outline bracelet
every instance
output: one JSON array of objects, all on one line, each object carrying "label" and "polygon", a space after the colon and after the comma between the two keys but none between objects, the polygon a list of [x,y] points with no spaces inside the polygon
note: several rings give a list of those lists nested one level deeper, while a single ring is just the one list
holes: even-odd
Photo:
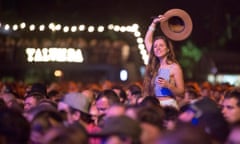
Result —
[{"label": "bracelet", "polygon": [[151,31],[155,31],[155,28],[151,26],[149,26],[148,30]]}]

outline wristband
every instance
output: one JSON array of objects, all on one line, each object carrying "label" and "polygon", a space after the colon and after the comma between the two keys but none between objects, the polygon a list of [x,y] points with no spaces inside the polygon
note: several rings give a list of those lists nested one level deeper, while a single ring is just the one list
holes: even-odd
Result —
[{"label": "wristband", "polygon": [[155,31],[155,28],[151,26],[149,26],[148,30],[151,31]]}]

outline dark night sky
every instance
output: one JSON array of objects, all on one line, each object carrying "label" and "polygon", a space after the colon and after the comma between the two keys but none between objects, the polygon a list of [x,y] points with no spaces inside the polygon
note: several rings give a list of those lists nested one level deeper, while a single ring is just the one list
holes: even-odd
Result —
[{"label": "dark night sky", "polygon": [[[240,30],[239,26],[240,24],[239,0],[203,0],[199,1],[195,0],[147,0],[143,1],[139,0],[84,0],[86,1],[78,0],[0,0],[0,20],[5,22],[24,21],[31,23],[48,23],[52,21],[69,24],[77,23],[96,24],[107,24],[111,23],[118,24],[127,25],[135,23],[139,23],[143,34],[145,33],[148,26],[151,21],[150,17],[163,13],[172,8],[178,8],[186,10],[191,16],[193,23],[193,31],[190,38],[198,45],[203,47],[210,46],[214,47],[216,42],[226,33],[227,28],[227,24],[231,24],[230,30],[232,38],[228,39],[227,45],[232,50],[236,50],[239,44]],[[226,20],[228,16],[229,20]]]}]

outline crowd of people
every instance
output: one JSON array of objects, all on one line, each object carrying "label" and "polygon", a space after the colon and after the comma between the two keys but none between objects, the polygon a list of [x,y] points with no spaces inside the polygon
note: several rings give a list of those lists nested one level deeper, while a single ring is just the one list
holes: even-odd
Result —
[{"label": "crowd of people", "polygon": [[207,82],[202,83],[190,82],[185,83],[184,93],[175,97],[178,107],[170,105],[161,105],[156,96],[143,96],[144,89],[141,83],[134,83],[127,85],[116,84],[107,80],[99,84],[94,83],[90,84],[84,84],[72,81],[59,83],[54,82],[48,85],[41,83],[35,83],[28,85],[21,82],[9,83],[1,83],[0,106],[0,143],[7,144],[25,143],[38,144],[58,144],[63,143],[80,144],[100,144],[104,143],[109,144],[174,144],[221,144],[225,143],[230,144],[235,144],[240,142],[236,134],[239,135],[240,107],[240,89],[228,84],[211,84]]},{"label": "crowd of people", "polygon": [[156,26],[160,21],[164,20],[164,16],[161,15],[153,20],[145,36],[145,44],[149,54],[149,62],[147,66],[143,82],[138,82],[125,85],[111,82],[106,80],[98,84],[94,83],[89,84],[71,81],[67,82],[54,82],[50,84],[38,83],[27,85],[21,82],[9,83],[0,83],[0,144],[63,144],[67,143],[72,144],[239,144],[240,124],[240,88],[227,84],[212,84],[208,82],[199,83],[195,82],[184,82],[183,73],[181,67],[175,58],[174,50],[170,40],[164,36],[153,37]]}]

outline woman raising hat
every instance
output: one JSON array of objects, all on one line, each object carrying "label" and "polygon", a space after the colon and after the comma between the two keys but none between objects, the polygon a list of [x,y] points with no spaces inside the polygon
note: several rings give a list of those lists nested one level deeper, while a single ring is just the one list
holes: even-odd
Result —
[{"label": "woman raising hat", "polygon": [[164,21],[164,16],[160,15],[160,16],[154,19],[149,27],[149,28],[145,36],[145,41],[144,41],[149,54],[149,62],[146,68],[146,71],[144,79],[144,96],[155,96],[159,99],[161,106],[170,105],[177,107],[178,107],[176,101],[175,102],[175,97],[179,95],[182,95],[184,91],[184,83],[182,70],[179,64],[175,58],[175,55],[171,41],[166,37],[164,36],[158,36],[154,38],[153,37],[155,30],[156,26],[159,22]]}]

